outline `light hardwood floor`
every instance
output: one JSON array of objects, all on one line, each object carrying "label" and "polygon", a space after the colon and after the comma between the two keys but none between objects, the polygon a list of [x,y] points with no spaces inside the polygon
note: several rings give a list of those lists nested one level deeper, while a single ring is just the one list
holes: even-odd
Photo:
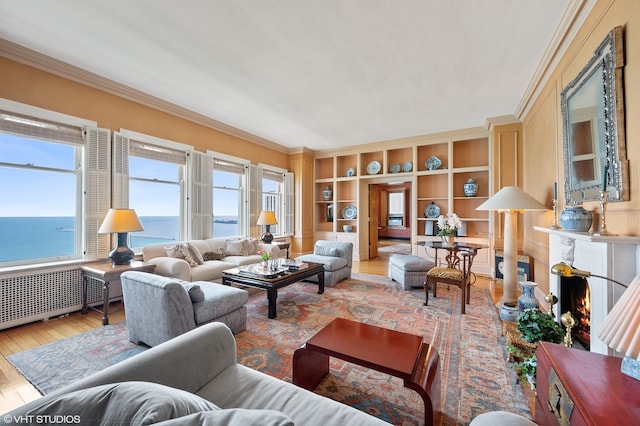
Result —
[{"label": "light hardwood floor", "polygon": [[[102,326],[102,314],[91,310],[86,315],[76,312],[54,319],[32,323],[0,331],[0,413],[4,413],[39,397],[38,391],[27,381],[20,374],[5,358],[6,356],[91,330]],[[389,253],[380,253],[378,257],[374,259],[354,263],[353,272],[372,274],[387,276]],[[502,297],[501,286],[495,286],[493,280],[480,276],[475,286],[490,289],[493,298],[496,302]],[[112,324],[126,319],[120,302],[111,304],[109,318]],[[383,245],[394,244],[392,240],[382,242]]]}]

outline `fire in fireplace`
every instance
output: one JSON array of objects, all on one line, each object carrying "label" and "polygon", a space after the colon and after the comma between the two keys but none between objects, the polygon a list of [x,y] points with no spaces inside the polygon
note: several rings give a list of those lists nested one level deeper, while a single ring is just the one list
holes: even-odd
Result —
[{"label": "fire in fireplace", "polygon": [[589,286],[586,278],[580,277],[562,277],[560,285],[561,292],[560,303],[560,312],[564,313],[568,311],[573,315],[576,324],[572,331],[572,335],[573,339],[581,344],[586,350],[590,349],[591,310],[591,302]]}]

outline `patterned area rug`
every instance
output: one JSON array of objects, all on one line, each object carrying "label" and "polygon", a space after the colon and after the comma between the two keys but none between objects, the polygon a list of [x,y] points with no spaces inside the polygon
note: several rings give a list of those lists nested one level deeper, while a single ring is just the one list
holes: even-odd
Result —
[{"label": "patterned area rug", "polygon": [[408,243],[397,243],[399,244],[394,244],[386,246],[379,246],[378,251],[383,253],[402,254],[407,255],[411,254],[411,245]]},{"label": "patterned area rug", "polygon": [[[520,386],[515,384],[515,374],[505,361],[506,357],[499,318],[487,290],[472,288],[471,301],[464,316],[458,315],[460,291],[455,287],[440,286],[438,298],[430,298],[430,306],[423,306],[424,294],[422,290],[402,291],[400,286],[385,277],[355,273],[352,279],[343,281],[319,296],[316,284],[298,283],[278,291],[277,319],[268,320],[266,295],[263,291],[251,296],[248,305],[248,329],[236,336],[239,362],[250,367],[290,382],[292,353],[336,316],[423,336],[435,345],[439,353],[442,376],[442,398],[445,414],[443,425],[463,425],[482,412],[497,410],[510,411],[532,418],[527,402]],[[44,394],[146,349],[128,342],[125,323],[111,325],[8,357],[21,373]],[[401,379],[331,358],[329,376],[317,387],[316,392],[355,407],[397,425],[423,424],[423,402],[414,391],[404,388]]]}]

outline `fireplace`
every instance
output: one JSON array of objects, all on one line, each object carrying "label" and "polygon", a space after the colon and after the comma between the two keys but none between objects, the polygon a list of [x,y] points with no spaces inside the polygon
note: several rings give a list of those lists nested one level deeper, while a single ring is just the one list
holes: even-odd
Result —
[{"label": "fireplace", "polygon": [[575,320],[575,325],[572,330],[572,336],[574,343],[574,347],[581,347],[587,350],[590,349],[591,319],[590,293],[589,286],[587,279],[580,277],[565,277],[560,279],[560,297],[558,297],[560,305],[559,310],[561,313],[570,312]]},{"label": "fireplace", "polygon": [[[534,227],[535,230],[549,234],[549,267],[557,263],[563,262],[581,270],[589,271],[593,274],[611,278],[624,283],[631,283],[636,274],[640,273],[640,237],[614,236],[594,236],[588,233],[564,231],[538,227]],[[589,292],[589,314],[590,328],[594,333],[589,332],[589,348],[591,352],[611,355],[615,354],[595,334],[609,312],[624,291],[623,287],[600,278],[592,277],[585,279],[578,277],[571,277],[584,281],[585,293]],[[575,295],[563,293],[575,285],[566,285],[561,281],[566,279],[549,273],[549,291],[558,297],[558,303],[553,307],[556,318],[571,308],[571,303],[578,303],[567,299],[576,299]]]}]

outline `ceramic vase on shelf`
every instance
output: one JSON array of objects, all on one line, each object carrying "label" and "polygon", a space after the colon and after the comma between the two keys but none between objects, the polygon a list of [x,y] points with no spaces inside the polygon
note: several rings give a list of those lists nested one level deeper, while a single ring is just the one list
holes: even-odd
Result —
[{"label": "ceramic vase on shelf", "polygon": [[442,235],[441,237],[443,244],[447,246],[451,246],[454,244],[455,240],[455,236],[451,235]]},{"label": "ceramic vase on shelf", "polygon": [[535,288],[537,287],[537,283],[530,281],[521,281],[520,284],[522,288],[522,295],[518,299],[518,308],[520,312],[524,312],[526,309],[539,308],[539,303],[534,294]]},{"label": "ceramic vase on shelf", "polygon": [[477,195],[478,189],[478,185],[474,179],[470,177],[464,185],[464,190],[465,196],[470,197],[474,197]]},{"label": "ceramic vase on shelf", "polygon": [[322,192],[323,198],[326,201],[330,201],[332,198],[332,190],[330,186],[326,186]]}]

